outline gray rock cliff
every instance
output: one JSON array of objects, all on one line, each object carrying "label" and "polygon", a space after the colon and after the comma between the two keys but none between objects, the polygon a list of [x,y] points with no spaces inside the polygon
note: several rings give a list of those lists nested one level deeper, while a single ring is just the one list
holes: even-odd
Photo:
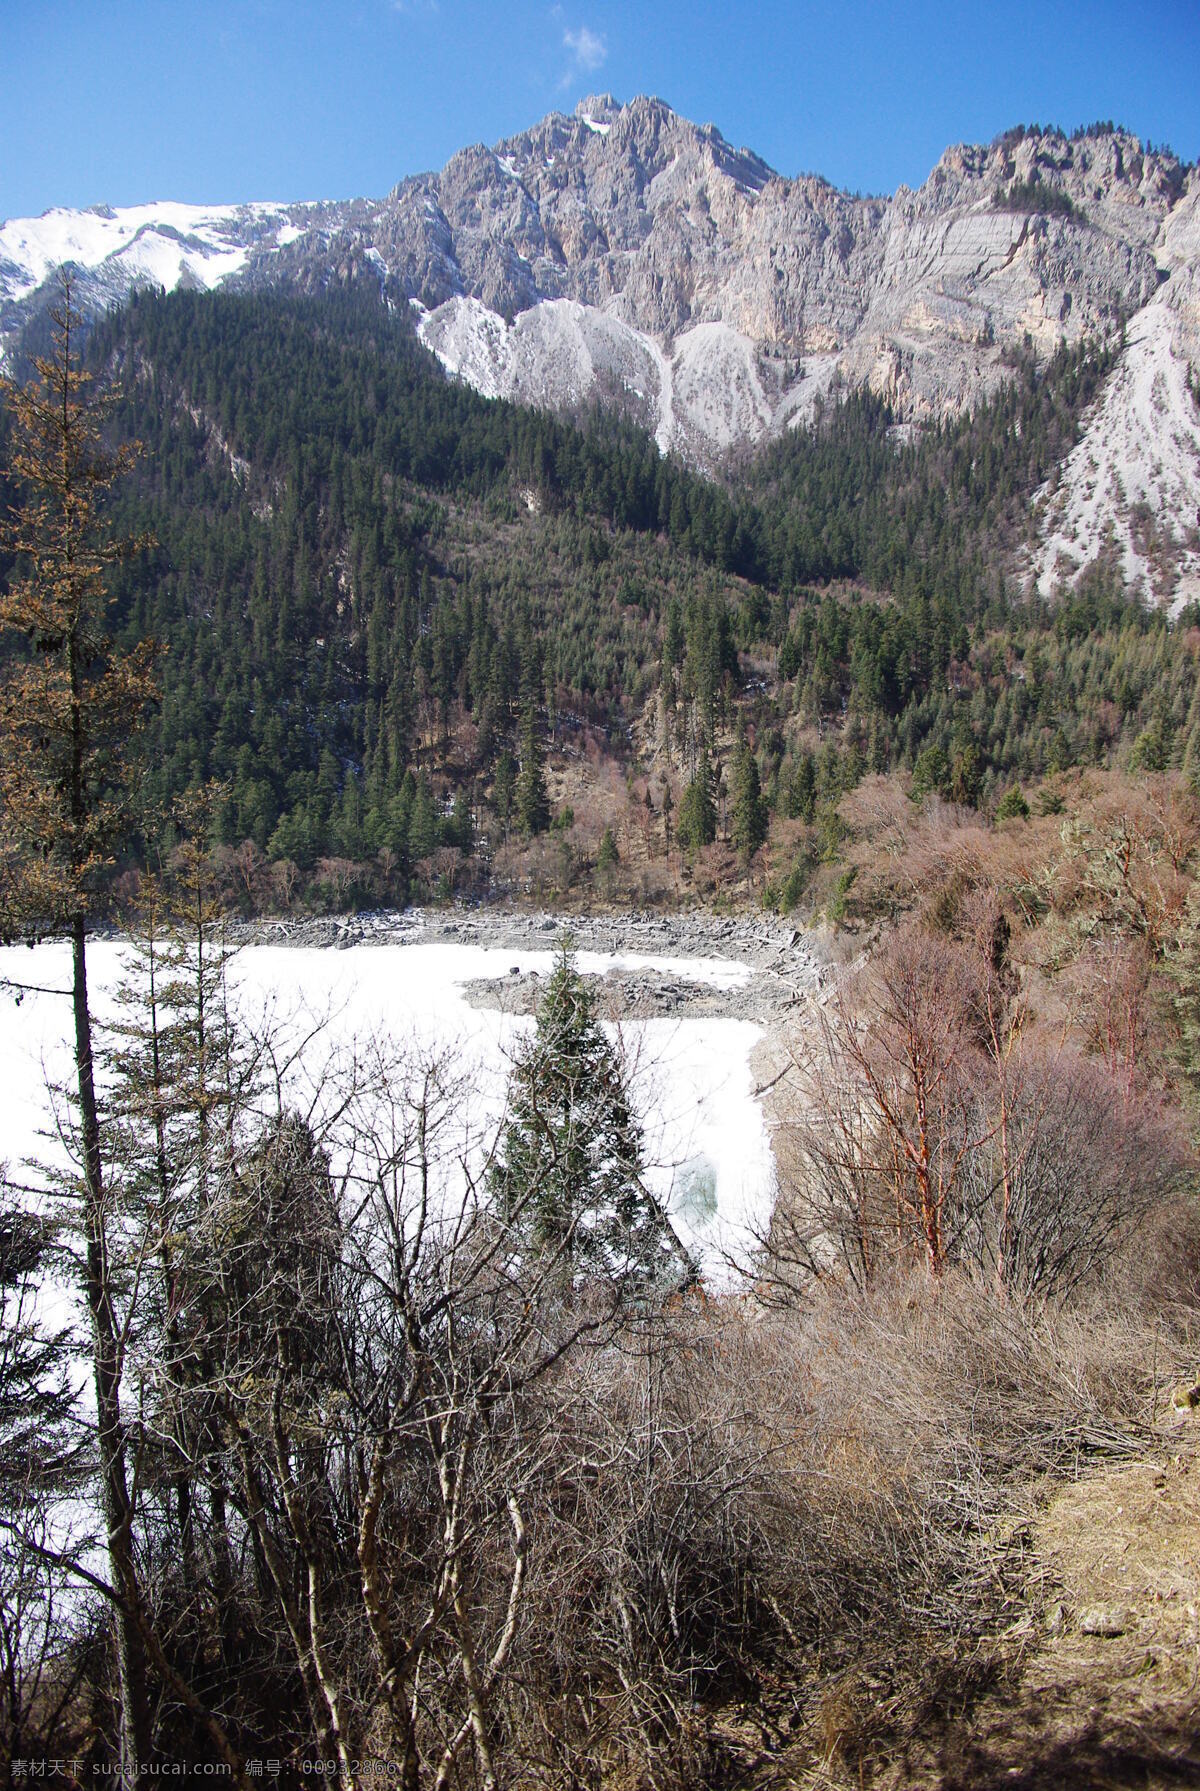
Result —
[{"label": "gray rock cliff", "polygon": [[74,260],[83,297],[104,305],[136,283],[322,283],[356,274],[377,277],[391,302],[415,306],[420,335],[448,369],[485,393],[570,411],[598,398],[622,405],[654,431],[660,444],[704,465],[751,446],[802,418],[837,383],[869,386],[915,423],[964,410],[1008,376],[1013,349],[1029,338],[1039,351],[1127,329],[1134,362],[1119,365],[1092,422],[1100,437],[1045,500],[1045,555],[1031,573],[1045,589],[1078,572],[1112,535],[1123,509],[1168,506],[1170,543],[1150,561],[1130,536],[1125,570],[1152,596],[1174,602],[1200,571],[1190,540],[1200,505],[1200,425],[1187,370],[1200,364],[1200,207],[1196,171],[1120,130],[1010,132],[990,145],[950,147],[921,187],[885,197],[848,196],[815,176],[781,177],[749,150],[733,148],[712,125],[696,126],[653,97],[620,104],[602,94],[496,145],[464,148],[439,172],[406,178],[385,199],[309,206],[147,207],[135,212],[57,213],[0,227],[0,344],[44,296],[55,261]]}]

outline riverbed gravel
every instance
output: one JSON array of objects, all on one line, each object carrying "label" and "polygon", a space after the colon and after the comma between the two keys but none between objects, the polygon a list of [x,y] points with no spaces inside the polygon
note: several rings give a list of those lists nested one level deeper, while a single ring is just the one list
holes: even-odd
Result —
[{"label": "riverbed gravel", "polygon": [[[677,974],[666,965],[609,969],[601,979],[603,1008],[618,1017],[699,1016],[740,1018],[771,1026],[824,985],[832,973],[822,941],[773,916],[726,915],[698,909],[671,915],[649,912],[587,916],[484,908],[468,910],[419,909],[327,917],[282,918],[244,923],[235,930],[239,942],[339,949],[367,946],[399,948],[413,944],[456,944],[523,952],[552,950],[566,938],[580,951],[664,959],[728,959],[748,966],[749,978],[739,987],[718,988],[689,976],[685,962]],[[464,986],[471,1004],[517,1014],[534,1012],[545,978],[515,965],[509,977],[473,980]]]}]

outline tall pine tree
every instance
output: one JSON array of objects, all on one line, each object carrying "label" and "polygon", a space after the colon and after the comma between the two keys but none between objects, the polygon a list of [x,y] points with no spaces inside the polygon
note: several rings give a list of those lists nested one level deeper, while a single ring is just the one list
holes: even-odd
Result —
[{"label": "tall pine tree", "polygon": [[520,745],[520,768],[516,783],[515,800],[518,823],[524,833],[531,836],[541,833],[549,826],[550,810],[544,775],[543,756],[537,728],[536,709],[529,703],[523,712]]},{"label": "tall pine tree", "polygon": [[701,741],[695,774],[681,798],[676,825],[676,835],[681,848],[693,852],[715,840],[717,828],[716,783],[707,735]]},{"label": "tall pine tree", "polygon": [[756,758],[743,731],[739,736],[733,767],[733,793],[731,823],[733,844],[746,859],[751,858],[767,838],[768,824],[767,805],[763,797]]},{"label": "tall pine tree", "polygon": [[638,1285],[677,1285],[691,1274],[691,1266],[660,1204],[645,1184],[642,1128],[634,1110],[621,1059],[599,1023],[593,992],[578,972],[569,944],[565,942],[537,1012],[536,1033],[516,1061],[510,1088],[510,1108],[491,1187],[502,1214],[541,1256],[560,1259],[564,1272],[577,1282],[599,1276],[617,1284],[631,1279]]}]

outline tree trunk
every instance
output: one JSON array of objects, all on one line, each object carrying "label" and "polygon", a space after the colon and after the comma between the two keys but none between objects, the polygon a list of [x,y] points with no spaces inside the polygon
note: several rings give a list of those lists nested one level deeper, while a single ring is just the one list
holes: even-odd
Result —
[{"label": "tree trunk", "polygon": [[86,1251],[85,1284],[92,1334],[97,1416],[97,1441],[112,1582],[121,1599],[116,1618],[118,1679],[121,1710],[121,1784],[136,1791],[140,1771],[149,1763],[152,1741],[144,1643],[135,1614],[140,1607],[140,1592],[133,1552],[132,1519],[120,1409],[120,1347],[110,1288],[99,1125],[95,1092],[91,1024],[86,975],[86,920],[80,911],[72,921],[73,998],[77,1084],[84,1159],[83,1220]]}]

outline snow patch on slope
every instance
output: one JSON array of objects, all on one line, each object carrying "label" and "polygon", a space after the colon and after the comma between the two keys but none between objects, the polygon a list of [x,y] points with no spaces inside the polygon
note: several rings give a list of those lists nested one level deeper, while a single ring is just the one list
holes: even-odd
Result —
[{"label": "snow patch on slope", "polygon": [[1174,610],[1200,598],[1200,409],[1188,388],[1188,362],[1175,348],[1176,320],[1164,294],[1156,296],[1129,324],[1126,350],[1108,379],[1083,438],[1063,464],[1058,490],[1041,494],[1045,512],[1034,571],[1039,592],[1047,597],[1061,580],[1073,583],[1105,549],[1115,553],[1127,584],[1152,602],[1170,602]]}]

